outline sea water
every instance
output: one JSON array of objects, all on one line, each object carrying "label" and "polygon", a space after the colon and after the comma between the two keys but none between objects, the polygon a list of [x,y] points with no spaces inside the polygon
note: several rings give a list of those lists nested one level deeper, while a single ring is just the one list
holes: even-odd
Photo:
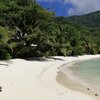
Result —
[{"label": "sea water", "polygon": [[100,58],[96,58],[96,59],[87,60],[79,62],[78,62],[74,64],[70,67],[68,68],[72,71],[73,75],[77,76],[78,78],[87,83],[92,85],[93,87],[94,88],[99,90],[100,92]]}]

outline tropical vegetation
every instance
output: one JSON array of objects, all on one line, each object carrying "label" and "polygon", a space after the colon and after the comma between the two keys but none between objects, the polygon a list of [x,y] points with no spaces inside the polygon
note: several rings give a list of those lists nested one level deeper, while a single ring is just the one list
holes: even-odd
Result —
[{"label": "tropical vegetation", "polygon": [[91,14],[81,16],[63,17],[56,17],[54,12],[50,12],[47,10],[43,8],[38,4],[37,4],[35,0],[34,1],[30,0],[0,0],[0,59],[22,58],[35,57],[41,57],[45,56],[46,57],[59,55],[60,56],[74,56],[88,54],[99,54],[100,52],[100,31],[99,27],[100,25],[99,21],[100,19],[100,12],[91,13]]}]

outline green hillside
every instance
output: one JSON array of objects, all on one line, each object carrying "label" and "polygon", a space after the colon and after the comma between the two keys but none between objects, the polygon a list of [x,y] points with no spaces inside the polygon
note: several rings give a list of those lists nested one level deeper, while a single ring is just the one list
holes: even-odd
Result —
[{"label": "green hillside", "polygon": [[91,29],[91,27],[94,28],[100,28],[100,11],[95,11],[97,12],[93,12],[85,15],[77,16],[72,16],[67,18],[68,21],[82,26],[90,27]]},{"label": "green hillside", "polygon": [[39,57],[43,56],[47,57],[50,56],[58,56],[56,55],[63,56],[72,56],[88,54],[96,54],[100,53],[100,36],[99,25],[100,27],[99,18],[99,12],[95,12],[90,14],[76,17],[70,17],[66,18],[62,17],[56,17],[53,12],[49,12],[43,8],[34,1],[30,0],[0,0],[0,59],[20,58],[35,57]]}]

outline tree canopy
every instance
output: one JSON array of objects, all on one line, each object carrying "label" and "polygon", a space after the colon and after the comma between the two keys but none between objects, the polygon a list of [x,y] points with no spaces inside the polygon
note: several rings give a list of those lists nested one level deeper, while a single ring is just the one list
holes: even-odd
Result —
[{"label": "tree canopy", "polygon": [[[72,56],[88,54],[95,54],[100,53],[100,30],[92,27],[90,27],[90,22],[89,24],[89,28],[87,25],[79,24],[76,23],[71,21],[71,16],[70,18],[60,17],[55,17],[54,12],[50,12],[43,8],[38,4],[34,1],[30,0],[0,0],[0,59],[6,59],[19,57],[20,58],[34,57],[47,56],[45,57],[58,55],[61,56]],[[92,17],[93,19],[93,14]]]}]

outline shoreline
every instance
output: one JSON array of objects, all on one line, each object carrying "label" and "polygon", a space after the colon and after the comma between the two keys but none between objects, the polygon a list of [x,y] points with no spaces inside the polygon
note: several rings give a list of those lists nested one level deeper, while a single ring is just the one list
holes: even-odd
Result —
[{"label": "shoreline", "polygon": [[[100,95],[95,89],[90,86],[89,85],[91,84],[86,85],[88,84],[86,83],[82,80],[78,79],[78,77],[73,75],[69,68],[72,66],[73,66],[73,64],[87,60],[96,59],[96,58],[100,58],[100,55],[94,56],[96,55],[91,55],[91,57],[88,56],[88,55],[84,55],[88,57],[86,58],[87,57],[80,56],[74,60],[70,62],[66,63],[59,67],[59,71],[56,79],[58,83],[65,87],[66,88],[68,88],[74,91],[77,91],[82,93],[87,94],[91,96],[96,100],[99,100],[100,99]],[[66,68],[66,72],[64,71]],[[97,94],[97,98],[96,95],[95,94]]]},{"label": "shoreline", "polygon": [[[57,56],[52,58],[48,58],[39,60],[30,59],[32,60],[15,59],[11,59],[10,62],[0,62],[0,86],[2,87],[2,91],[0,94],[0,96],[1,100],[39,100],[77,100],[97,100],[97,99],[85,92],[82,92],[76,90],[72,90],[70,86],[69,87],[65,87],[57,81],[57,76],[59,73],[61,66],[65,65],[64,64],[78,60],[88,59],[98,57],[100,57],[100,55],[96,55],[94,56],[88,55],[90,56],[72,57],[61,57]],[[80,84],[80,90],[83,89],[83,91],[87,88],[82,88]],[[74,89],[74,85],[75,85],[74,83],[73,87]],[[62,82],[64,81],[62,80],[61,80]],[[60,76],[61,77],[64,75]],[[69,80],[70,82],[70,77]],[[72,81],[71,83],[73,83]]]},{"label": "shoreline", "polygon": [[75,91],[83,93],[87,95],[89,95],[95,97],[94,94],[94,92],[90,90],[88,92],[87,88],[89,87],[86,87],[80,83],[76,82],[75,81],[71,79],[62,72],[60,71],[58,74],[56,79],[58,83],[59,83],[66,88],[71,89],[73,91]]}]

